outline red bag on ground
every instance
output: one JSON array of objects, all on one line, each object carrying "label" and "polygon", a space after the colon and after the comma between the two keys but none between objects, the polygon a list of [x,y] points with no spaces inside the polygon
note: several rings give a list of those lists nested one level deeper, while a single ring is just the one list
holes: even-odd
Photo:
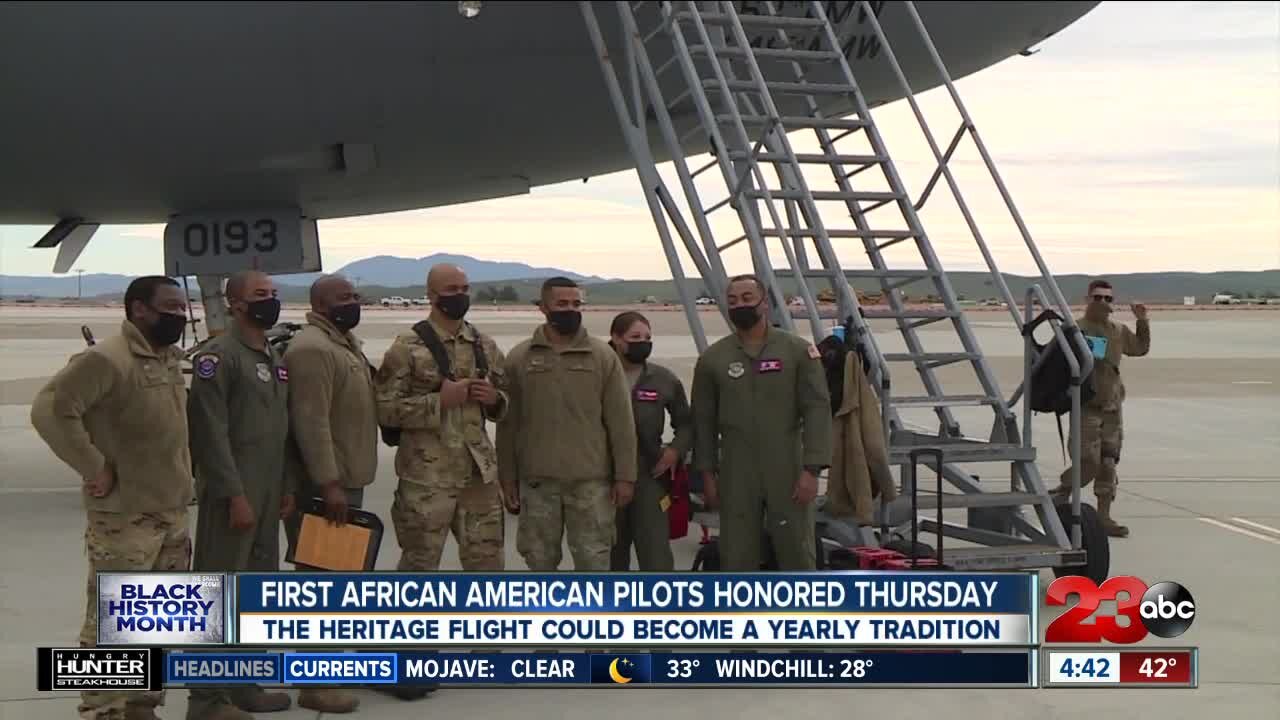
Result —
[{"label": "red bag on ground", "polygon": [[690,510],[688,468],[683,464],[679,464],[670,471],[672,475],[671,487],[669,498],[671,503],[667,510],[671,540],[685,537],[688,533]]}]

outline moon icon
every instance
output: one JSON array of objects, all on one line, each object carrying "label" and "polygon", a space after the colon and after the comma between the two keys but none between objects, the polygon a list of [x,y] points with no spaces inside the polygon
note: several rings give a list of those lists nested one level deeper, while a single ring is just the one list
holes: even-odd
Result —
[{"label": "moon icon", "polygon": [[625,684],[631,682],[632,678],[624,676],[619,670],[618,667],[620,659],[616,657],[611,663],[609,667],[609,675],[614,682],[620,684]]}]

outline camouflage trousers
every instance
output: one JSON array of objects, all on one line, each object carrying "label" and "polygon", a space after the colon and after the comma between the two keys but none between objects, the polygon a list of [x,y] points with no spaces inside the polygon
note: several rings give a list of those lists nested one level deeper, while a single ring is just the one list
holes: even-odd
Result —
[{"label": "camouflage trousers", "polygon": [[615,510],[610,497],[611,483],[605,479],[586,481],[539,478],[522,481],[520,491],[520,511],[517,534],[517,548],[531,571],[549,573],[558,569],[562,558],[562,544],[566,534],[575,572],[606,572],[610,570],[611,551],[615,538]]},{"label": "camouflage trousers", "polygon": [[[1123,423],[1121,410],[1103,411],[1087,409],[1081,415],[1081,488],[1094,482],[1094,495],[1099,498],[1114,498],[1118,482],[1116,467],[1120,459],[1123,440]],[[1071,473],[1070,467],[1062,473],[1056,493],[1070,493]]]},{"label": "camouflage trousers", "polygon": [[[184,572],[189,570],[192,551],[187,508],[178,509],[157,513],[136,514],[89,511],[85,536],[85,543],[89,564],[86,586],[87,604],[79,641],[81,647],[96,646],[98,630],[98,611],[97,572],[157,571]],[[121,691],[83,691],[78,711],[84,720],[123,719],[126,705],[160,706],[164,704],[165,692]]]},{"label": "camouflage trousers", "polygon": [[502,571],[505,565],[505,518],[500,491],[496,482],[487,483],[476,473],[467,487],[432,487],[403,479],[399,481],[391,511],[391,517],[402,552],[397,571],[439,571],[444,546],[451,531],[458,544],[461,564],[464,571]]}]

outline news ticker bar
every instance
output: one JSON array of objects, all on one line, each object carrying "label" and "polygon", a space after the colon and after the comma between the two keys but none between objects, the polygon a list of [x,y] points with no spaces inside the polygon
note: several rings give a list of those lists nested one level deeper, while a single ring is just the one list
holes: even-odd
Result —
[{"label": "news ticker bar", "polygon": [[706,686],[777,687],[827,686],[900,687],[1145,687],[1194,688],[1199,685],[1198,648],[1127,649],[1055,647],[1017,650],[932,649],[924,650],[741,652],[485,652],[392,651],[376,652],[216,652],[145,648],[37,649],[37,685],[39,690],[152,690],[213,685],[358,686],[381,684],[503,687]]},{"label": "news ticker bar", "polygon": [[1199,668],[1199,653],[1197,648],[1157,648],[1117,650],[1109,648],[1089,647],[1068,648],[1054,647],[1042,649],[1041,672],[1041,686],[1046,687],[1169,687],[1198,688]]},{"label": "news ticker bar", "polygon": [[839,686],[1034,688],[1037,656],[1034,650],[949,650],[844,652],[832,651],[675,653],[665,652],[437,652],[433,651],[271,652],[219,652],[129,648],[39,649],[39,690],[149,689],[256,684],[262,686],[321,686],[416,685],[512,687],[638,687],[662,685],[768,687]]}]

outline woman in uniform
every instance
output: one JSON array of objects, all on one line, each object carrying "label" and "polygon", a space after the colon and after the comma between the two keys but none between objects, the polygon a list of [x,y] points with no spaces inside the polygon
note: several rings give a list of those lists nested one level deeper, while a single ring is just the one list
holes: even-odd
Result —
[{"label": "woman in uniform", "polygon": [[[620,313],[612,322],[610,343],[619,356],[631,388],[632,405],[638,438],[638,468],[636,489],[632,502],[617,511],[617,538],[612,551],[611,570],[630,570],[631,549],[634,543],[640,571],[672,572],[673,565],[667,509],[671,506],[670,492],[674,469],[683,463],[692,446],[693,425],[687,395],[681,381],[667,368],[648,362],[652,347],[651,328],[647,319],[636,311]],[[673,441],[665,445],[663,440],[668,414],[674,433]]]}]

